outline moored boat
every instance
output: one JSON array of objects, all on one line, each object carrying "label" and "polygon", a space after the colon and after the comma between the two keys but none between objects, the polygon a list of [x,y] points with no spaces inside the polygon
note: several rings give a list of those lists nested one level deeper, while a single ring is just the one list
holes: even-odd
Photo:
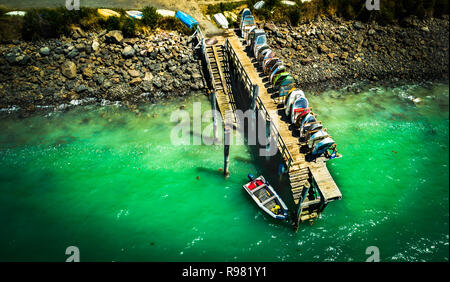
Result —
[{"label": "moored boat", "polygon": [[177,11],[176,14],[176,18],[177,18],[184,24],[189,28],[193,28],[194,26],[198,25],[198,20],[197,22],[194,18],[187,14],[181,11]]},{"label": "moored boat", "polygon": [[176,13],[177,12],[169,10],[163,9],[158,9],[156,12],[160,15],[164,17],[175,17]]},{"label": "moored boat", "polygon": [[26,12],[24,11],[12,11],[4,14],[7,16],[20,16],[22,17],[26,15]]},{"label": "moored boat", "polygon": [[217,24],[221,26],[222,28],[227,29],[228,29],[228,25],[229,25],[228,21],[222,13],[218,13],[213,16],[213,17]]},{"label": "moored boat", "polygon": [[131,10],[133,11],[126,11],[127,16],[131,18],[140,20],[143,19],[143,13],[139,11]]},{"label": "moored boat", "polygon": [[286,205],[275,191],[273,187],[268,183],[262,175],[255,179],[250,173],[248,176],[250,182],[242,186],[261,209],[272,217],[276,219],[287,220],[288,216],[288,209]]},{"label": "moored boat", "polygon": [[117,12],[110,9],[98,9],[97,11],[99,15],[103,16],[104,17],[108,18],[113,16],[114,17],[120,17],[120,14]]}]

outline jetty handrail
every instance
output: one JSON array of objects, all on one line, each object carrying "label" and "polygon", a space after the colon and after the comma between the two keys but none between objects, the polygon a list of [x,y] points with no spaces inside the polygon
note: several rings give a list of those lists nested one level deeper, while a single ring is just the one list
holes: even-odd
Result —
[{"label": "jetty handrail", "polygon": [[[266,119],[270,120],[270,130],[273,131],[279,146],[281,149],[281,154],[287,162],[287,168],[289,169],[294,162],[293,158],[287,146],[278,129],[273,122],[269,112],[262,101],[258,95],[255,100],[257,108],[261,110],[265,116]],[[244,86],[248,91],[249,95],[253,94],[253,89],[255,86],[252,82],[249,76],[230,43],[227,38],[225,41],[225,50],[229,53],[232,62],[236,65],[237,73],[240,74],[244,84]]]},{"label": "jetty handrail", "polygon": [[213,74],[211,64],[209,58],[207,54],[205,38],[201,29],[198,25],[197,28],[193,36],[197,36],[196,37],[198,41],[201,46],[202,53],[206,63],[209,74],[209,78],[211,86],[212,86],[214,91],[216,91],[216,88],[214,84],[213,78]]}]

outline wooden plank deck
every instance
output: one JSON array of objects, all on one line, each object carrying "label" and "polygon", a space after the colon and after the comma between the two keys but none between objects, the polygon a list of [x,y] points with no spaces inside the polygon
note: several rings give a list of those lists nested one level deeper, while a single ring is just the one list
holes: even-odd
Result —
[{"label": "wooden plank deck", "polygon": [[208,58],[208,62],[210,70],[210,74],[212,77],[212,83],[216,96],[215,96],[219,111],[222,117],[222,121],[227,124],[231,124],[236,128],[236,120],[235,113],[236,107],[234,99],[227,83],[225,74],[224,73],[225,67],[224,63],[223,44],[223,39],[212,45],[207,45],[206,48],[206,54],[205,54]]},{"label": "wooden plank deck", "polygon": [[[330,174],[326,166],[325,158],[319,158],[312,162],[306,162],[304,154],[299,151],[301,146],[298,137],[294,136],[293,132],[290,128],[290,124],[287,120],[283,108],[268,92],[265,84],[263,80],[264,76],[255,68],[254,64],[246,53],[240,38],[236,36],[228,37],[228,42],[235,52],[238,58],[249,78],[252,84],[259,86],[259,97],[264,106],[267,110],[271,120],[275,124],[280,136],[284,141],[292,158],[293,163],[290,164],[289,171],[290,180],[293,198],[295,203],[298,204],[306,181],[313,177],[324,197],[325,202],[341,199],[342,195],[339,189]],[[282,149],[280,144],[284,144],[279,142],[278,145],[280,153]]]}]

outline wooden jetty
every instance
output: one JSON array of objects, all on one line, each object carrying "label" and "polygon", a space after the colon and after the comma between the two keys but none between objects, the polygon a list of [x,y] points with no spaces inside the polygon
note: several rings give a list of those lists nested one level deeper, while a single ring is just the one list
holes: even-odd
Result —
[{"label": "wooden jetty", "polygon": [[[237,35],[228,33],[225,37],[219,37],[214,40],[214,44],[207,45],[204,37],[199,35],[199,40],[203,46],[203,52],[210,74],[212,91],[216,93],[215,98],[219,109],[223,116],[228,111],[236,111],[236,106],[231,89],[229,73],[231,67],[242,83],[242,87],[248,95],[249,101],[253,101],[254,109],[262,113],[270,129],[269,136],[276,139],[278,150],[283,158],[290,184],[293,200],[297,207],[297,212],[293,214],[295,230],[297,230],[301,222],[314,220],[330,202],[341,199],[342,195],[326,166],[327,159],[323,157],[318,158],[313,161],[307,161],[306,156],[301,150],[304,145],[294,133],[284,113],[284,104],[279,102],[279,97],[272,97],[268,92],[261,73],[257,70],[245,51],[242,41]],[[231,119],[234,125],[237,118],[233,115],[229,115],[228,123]]]}]

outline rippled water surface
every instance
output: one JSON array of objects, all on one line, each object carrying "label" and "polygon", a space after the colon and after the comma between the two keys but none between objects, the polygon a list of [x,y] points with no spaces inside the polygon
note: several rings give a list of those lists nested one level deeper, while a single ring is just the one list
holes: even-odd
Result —
[{"label": "rippled water surface", "polygon": [[308,96],[313,107],[336,141],[343,158],[329,163],[330,170],[343,194],[343,200],[330,204],[313,226],[303,225],[298,233],[293,233],[289,224],[276,222],[264,215],[251,201],[241,186],[246,180],[247,173],[264,173],[276,179],[276,168],[269,169],[244,145],[231,147],[231,177],[225,181],[219,169],[223,166],[223,146],[173,146],[169,140],[174,123],[170,121],[171,113],[182,105],[193,113],[193,101],[201,101],[203,111],[210,107],[205,96],[196,96],[189,100],[142,107],[139,115],[115,106],[77,108],[67,112],[21,119],[0,119],[0,261],[37,260],[65,261],[67,246],[79,246],[82,260],[88,261],[364,261],[367,257],[365,251],[368,246],[379,246],[382,261],[448,261],[449,245],[449,142],[448,85],[435,85],[431,87],[407,86],[390,89],[375,88],[359,94],[348,92],[328,92],[318,96]]}]

